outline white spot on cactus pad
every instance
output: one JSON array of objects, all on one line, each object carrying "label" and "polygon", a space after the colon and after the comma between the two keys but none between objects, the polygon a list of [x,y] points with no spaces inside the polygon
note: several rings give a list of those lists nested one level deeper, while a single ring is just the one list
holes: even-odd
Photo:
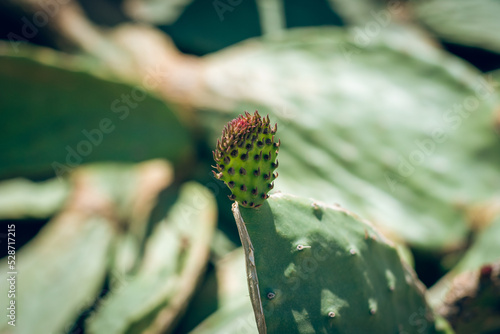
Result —
[{"label": "white spot on cactus pad", "polygon": [[300,244],[298,245],[297,245],[296,249],[300,251],[307,248],[311,248],[311,246],[308,246]]}]

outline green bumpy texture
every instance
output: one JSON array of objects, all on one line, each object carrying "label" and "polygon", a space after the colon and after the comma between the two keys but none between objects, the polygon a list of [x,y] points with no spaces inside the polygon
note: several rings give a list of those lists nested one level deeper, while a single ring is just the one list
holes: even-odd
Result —
[{"label": "green bumpy texture", "polygon": [[213,172],[217,178],[224,181],[231,191],[230,199],[238,201],[241,206],[248,208],[259,207],[269,197],[268,193],[274,186],[274,181],[278,175],[275,171],[278,166],[277,156],[280,142],[274,142],[274,136],[277,130],[277,125],[271,128],[268,116],[262,119],[256,110],[253,116],[247,112],[227,124],[223,131],[221,139],[217,143],[217,148],[213,153],[218,173]]},{"label": "green bumpy texture", "polygon": [[[245,248],[250,293],[258,324],[264,317],[265,325],[258,328],[260,333],[406,333],[435,333],[435,323],[424,296],[425,289],[409,266],[402,262],[395,248],[367,222],[337,206],[330,206],[308,199],[304,199],[282,194],[274,194],[259,209],[248,209],[232,205],[243,245],[250,245]],[[261,304],[255,304],[260,298]]]}]

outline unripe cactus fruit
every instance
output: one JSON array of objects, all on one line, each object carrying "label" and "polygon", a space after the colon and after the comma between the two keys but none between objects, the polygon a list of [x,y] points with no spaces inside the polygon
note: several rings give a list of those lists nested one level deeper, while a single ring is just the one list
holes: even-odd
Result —
[{"label": "unripe cactus fruit", "polygon": [[232,200],[238,201],[241,206],[248,208],[258,208],[269,197],[268,193],[274,186],[274,181],[278,175],[275,171],[278,166],[277,155],[279,150],[280,142],[275,142],[274,136],[277,130],[277,123],[271,129],[269,116],[262,118],[256,110],[253,115],[247,112],[227,124],[222,133],[222,137],[217,142],[217,146],[213,154],[216,164],[217,174],[214,170],[215,177],[224,181],[233,193],[228,197]]}]

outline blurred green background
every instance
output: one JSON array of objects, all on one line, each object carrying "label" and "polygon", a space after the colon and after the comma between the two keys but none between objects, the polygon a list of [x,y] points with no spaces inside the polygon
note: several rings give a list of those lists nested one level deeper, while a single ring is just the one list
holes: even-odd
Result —
[{"label": "blurred green background", "polygon": [[[274,190],[339,204],[371,221],[405,253],[439,309],[447,281],[467,270],[475,270],[500,258],[500,24],[500,1],[434,0],[417,1],[347,0],[282,1],[272,0],[170,0],[83,0],[1,1],[0,6],[0,221],[1,275],[8,273],[7,226],[15,224],[17,326],[9,326],[7,316],[0,317],[0,333],[257,333],[245,280],[243,256],[225,185],[211,176],[212,151],[225,123],[246,111],[268,115],[276,123],[281,141],[279,177]],[[7,308],[8,285],[1,285],[0,306]]]}]

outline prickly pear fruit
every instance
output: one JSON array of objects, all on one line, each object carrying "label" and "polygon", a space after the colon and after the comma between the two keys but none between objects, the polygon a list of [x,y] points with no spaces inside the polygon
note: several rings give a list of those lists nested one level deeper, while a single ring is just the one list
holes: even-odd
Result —
[{"label": "prickly pear fruit", "polygon": [[310,200],[283,194],[274,194],[258,209],[245,209],[233,203],[233,211],[246,257],[248,285],[259,333],[334,333],[338,334],[361,333],[435,333],[434,319],[424,297],[425,288],[410,267],[402,262],[395,248],[372,225],[338,206],[331,206]]},{"label": "prickly pear fruit", "polygon": [[245,208],[257,208],[269,197],[268,193],[274,186],[274,181],[279,174],[273,172],[278,166],[277,156],[280,142],[275,142],[274,136],[277,130],[277,123],[271,128],[269,117],[262,118],[257,111],[252,115],[247,112],[228,123],[223,130],[222,137],[217,142],[217,147],[213,154],[218,173],[213,172],[218,179],[223,180],[230,189],[232,193],[229,198],[236,201]]}]

